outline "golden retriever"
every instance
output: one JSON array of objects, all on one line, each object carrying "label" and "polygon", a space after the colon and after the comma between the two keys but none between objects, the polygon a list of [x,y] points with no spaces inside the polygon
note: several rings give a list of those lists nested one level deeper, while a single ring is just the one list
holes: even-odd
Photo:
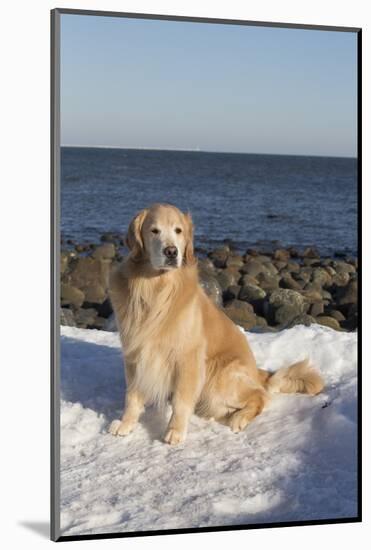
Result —
[{"label": "golden retriever", "polygon": [[134,428],[146,404],[171,402],[173,412],[163,441],[172,445],[184,442],[190,417],[194,413],[223,422],[235,432],[243,430],[268,404],[270,392],[300,392],[315,395],[323,389],[323,382],[319,374],[304,361],[278,371],[272,375],[258,368],[245,335],[209,298],[199,284],[197,266],[193,248],[193,227],[191,217],[169,204],[156,204],[138,213],[130,224],[126,241],[130,254],[111,275],[109,289],[123,349],[127,387],[125,409],[121,420],[114,420],[109,429],[111,434],[123,436],[129,434]]}]

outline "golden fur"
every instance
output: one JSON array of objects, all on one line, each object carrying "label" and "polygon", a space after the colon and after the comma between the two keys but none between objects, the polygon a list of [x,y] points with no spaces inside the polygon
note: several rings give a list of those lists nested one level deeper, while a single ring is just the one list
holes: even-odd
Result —
[{"label": "golden fur", "polygon": [[[124,355],[127,390],[125,409],[121,420],[112,421],[110,432],[115,435],[126,435],[133,430],[146,403],[163,403],[171,399],[172,414],[164,440],[171,445],[185,440],[189,418],[193,412],[228,424],[234,432],[242,431],[252,419],[264,409],[272,392],[300,392],[315,395],[323,389],[323,382],[319,374],[304,361],[278,371],[272,375],[257,368],[253,354],[243,333],[207,296],[198,282],[197,263],[193,253],[193,230],[191,218],[170,205],[155,205],[139,213],[130,224],[127,239],[130,255],[112,274],[110,281],[110,296],[114,309]],[[178,251],[177,264],[168,265],[163,252],[169,246],[174,248],[174,244]]]}]

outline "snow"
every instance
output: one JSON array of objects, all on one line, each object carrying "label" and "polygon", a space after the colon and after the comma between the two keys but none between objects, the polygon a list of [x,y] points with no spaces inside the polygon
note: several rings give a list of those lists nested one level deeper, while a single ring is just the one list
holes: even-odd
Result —
[{"label": "snow", "polygon": [[277,333],[246,333],[260,367],[273,371],[308,356],[324,376],[326,386],[323,393],[313,398],[301,395],[276,395],[269,407],[240,434],[233,434],[228,427],[192,416],[187,441],[180,446],[171,447],[162,442],[170,410],[147,409],[135,431],[127,437],[114,437],[106,432],[110,422],[122,414],[124,387],[121,350],[117,333],[66,327],[61,327],[61,532],[66,535],[169,529],[352,517],[357,516],[357,424],[357,334],[337,331],[316,325],[309,327],[299,326]]}]

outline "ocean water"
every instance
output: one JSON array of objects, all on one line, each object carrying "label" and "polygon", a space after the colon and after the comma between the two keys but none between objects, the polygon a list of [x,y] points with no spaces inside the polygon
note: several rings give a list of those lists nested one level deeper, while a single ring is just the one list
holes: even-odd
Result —
[{"label": "ocean water", "polygon": [[124,234],[131,219],[139,210],[156,202],[166,202],[174,204],[184,211],[190,211],[194,220],[196,246],[201,250],[208,250],[229,241],[241,252],[248,247],[294,246],[300,249],[314,244],[322,254],[331,256],[338,252],[357,255],[357,163],[355,159],[339,158],[176,151],[62,147],[61,156],[61,237],[81,243],[98,242],[103,232],[115,232]]}]

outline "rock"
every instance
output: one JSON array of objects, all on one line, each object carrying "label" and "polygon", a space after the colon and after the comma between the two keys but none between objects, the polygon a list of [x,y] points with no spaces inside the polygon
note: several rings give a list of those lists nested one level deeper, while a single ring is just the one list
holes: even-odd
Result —
[{"label": "rock", "polygon": [[346,286],[350,280],[350,276],[349,272],[345,272],[341,273],[335,272],[335,274],[332,278],[332,281],[335,286],[342,287]]},{"label": "rock", "polygon": [[294,273],[299,273],[300,271],[300,266],[298,263],[292,262],[288,262],[286,266],[286,268],[289,272]]},{"label": "rock", "polygon": [[95,307],[96,311],[97,309],[98,316],[105,319],[109,318],[112,314],[113,310],[110,299],[108,298],[101,304],[97,304]]},{"label": "rock", "polygon": [[269,292],[279,288],[279,283],[280,279],[278,275],[272,275],[265,273],[261,273],[257,276],[257,280],[260,287],[267,292]]},{"label": "rock", "polygon": [[313,288],[305,290],[301,291],[302,296],[305,298],[308,303],[313,303],[317,302],[322,301],[322,294],[321,289]]},{"label": "rock", "polygon": [[267,327],[268,325],[267,320],[263,317],[256,315],[256,326],[261,327]]},{"label": "rock", "polygon": [[97,311],[93,308],[81,308],[75,312],[75,316],[76,324],[78,327],[85,328],[92,328],[96,319],[98,315]]},{"label": "rock", "polygon": [[293,272],[292,275],[292,277],[296,280],[302,280],[306,283],[308,283],[310,280],[312,274],[312,270],[310,268],[306,267],[302,267],[298,273]]},{"label": "rock", "polygon": [[223,300],[225,303],[235,299],[238,298],[239,293],[241,287],[238,285],[232,285],[226,289],[223,293]]},{"label": "rock", "polygon": [[326,326],[335,330],[341,330],[341,328],[339,322],[334,318],[329,316],[321,315],[316,318],[316,322],[321,325]]},{"label": "rock", "polygon": [[287,267],[287,262],[280,261],[276,260],[278,261],[274,261],[274,265],[277,269],[280,272]]},{"label": "rock", "polygon": [[297,307],[303,307],[305,302],[304,297],[298,292],[293,290],[287,289],[277,289],[272,292],[269,298],[269,303],[277,308],[285,305]]},{"label": "rock", "polygon": [[326,315],[332,317],[338,321],[341,322],[346,320],[345,316],[338,310],[334,309],[327,309],[326,307]]},{"label": "rock", "polygon": [[298,325],[310,326],[312,324],[316,323],[316,319],[311,315],[307,314],[303,314],[299,315],[290,321],[286,326],[282,327],[283,328],[291,328]]},{"label": "rock", "polygon": [[98,260],[103,259],[112,259],[115,257],[116,253],[116,249],[114,245],[115,244],[109,243],[108,242],[96,248],[92,255],[93,258]]},{"label": "rock", "polygon": [[100,237],[101,242],[108,242],[113,243],[115,241],[115,237],[114,237],[113,233],[105,233]]},{"label": "rock", "polygon": [[244,264],[244,262],[241,256],[237,255],[229,255],[226,261],[226,266],[229,267],[235,267],[239,268],[243,266]]},{"label": "rock", "polygon": [[349,263],[348,263],[341,261],[337,261],[333,263],[333,266],[336,272],[339,273],[352,273],[356,272],[356,270],[354,266]]},{"label": "rock", "polygon": [[245,284],[247,285],[242,286],[238,297],[239,299],[244,301],[251,302],[265,298],[266,294],[266,293],[263,289],[256,285],[249,284]]},{"label": "rock", "polygon": [[65,273],[67,271],[69,260],[69,253],[66,251],[62,251],[60,257],[60,273],[61,275]]},{"label": "rock", "polygon": [[294,247],[289,247],[286,249],[290,252],[290,256],[293,258],[297,258],[299,257],[299,253],[297,249]]},{"label": "rock", "polygon": [[221,287],[223,291],[227,289],[230,286],[235,285],[237,284],[240,277],[240,275],[238,271],[234,271],[234,268],[228,268],[230,269],[225,269],[216,274],[216,278]]},{"label": "rock", "polygon": [[228,246],[224,246],[219,248],[218,248],[213,251],[209,253],[209,256],[213,262],[215,266],[215,267],[222,268],[226,267],[226,262],[228,258],[230,251],[229,247]]},{"label": "rock", "polygon": [[280,325],[286,325],[291,322],[300,315],[304,313],[303,307],[300,307],[292,305],[281,305],[275,312],[275,322]]},{"label": "rock", "polygon": [[258,279],[249,275],[250,274],[245,274],[239,279],[238,284],[242,286],[252,284],[250,285],[255,285],[259,286]]},{"label": "rock", "polygon": [[281,262],[288,262],[290,258],[290,253],[288,250],[282,249],[277,249],[274,253],[273,258]]},{"label": "rock", "polygon": [[329,273],[322,267],[316,267],[313,269],[312,276],[312,282],[321,286],[323,286],[330,285],[332,279]]},{"label": "rock", "polygon": [[259,255],[255,257],[255,260],[259,262],[264,264],[271,263],[272,263],[272,261],[271,257],[264,254],[259,254]]},{"label": "rock", "polygon": [[241,269],[241,273],[251,275],[249,276],[255,277],[259,274],[263,272],[268,274],[268,270],[265,268],[264,264],[259,262],[255,259],[249,259],[244,265]]},{"label": "rock", "polygon": [[339,287],[338,292],[337,300],[336,300],[339,305],[344,305],[357,303],[358,297],[357,292],[358,294],[358,285],[356,280],[351,280],[346,287]]},{"label": "rock", "polygon": [[223,303],[222,296],[222,290],[221,286],[215,276],[210,273],[209,271],[200,269],[199,272],[199,281],[201,285],[205,292],[218,307],[221,307]]},{"label": "rock", "polygon": [[310,307],[309,312],[311,316],[316,317],[324,314],[324,303],[321,301],[320,301],[313,303]]},{"label": "rock", "polygon": [[243,301],[238,300],[234,300],[225,307],[224,311],[226,314],[232,321],[241,326],[246,330],[250,329],[256,325],[256,317],[253,310],[253,307],[249,304]]},{"label": "rock", "polygon": [[202,258],[198,260],[198,270],[203,272],[207,272],[211,274],[215,274],[215,267],[212,261],[208,258]]},{"label": "rock", "polygon": [[74,268],[68,276],[69,282],[71,285],[78,288],[84,292],[86,301],[92,303],[103,303],[106,298],[106,291],[108,283],[108,278],[111,262],[107,260],[100,260],[89,257],[82,257],[77,260]]},{"label": "rock", "polygon": [[294,279],[293,278],[290,273],[284,273],[285,274],[281,275],[280,287],[287,289],[293,289],[291,290],[301,291],[303,287],[303,283],[304,282],[300,283]]},{"label": "rock", "polygon": [[80,244],[76,244],[75,247],[76,252],[81,253],[85,251],[85,246]]},{"label": "rock", "polygon": [[114,314],[112,314],[109,318],[105,320],[105,322],[102,326],[102,330],[113,332],[115,332],[117,331],[116,320]]},{"label": "rock", "polygon": [[70,308],[60,308],[60,325],[66,326],[70,326],[75,327],[76,323],[74,317],[73,312]]},{"label": "rock", "polygon": [[304,266],[311,267],[309,266],[316,267],[320,266],[320,263],[318,259],[310,258],[304,258],[303,262]]},{"label": "rock", "polygon": [[315,247],[307,247],[304,252],[303,255],[304,258],[314,258],[319,259],[320,257],[320,255],[318,251]]},{"label": "rock", "polygon": [[83,291],[71,285],[65,283],[61,283],[61,301],[62,305],[71,305],[78,308],[82,305],[85,299],[85,295]]}]

